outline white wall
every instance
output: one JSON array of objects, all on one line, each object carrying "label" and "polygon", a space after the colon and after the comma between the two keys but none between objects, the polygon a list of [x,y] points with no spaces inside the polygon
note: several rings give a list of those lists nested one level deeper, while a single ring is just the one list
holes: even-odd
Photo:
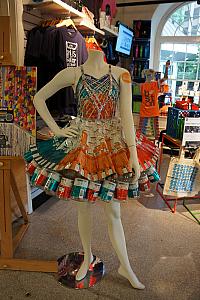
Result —
[{"label": "white wall", "polygon": [[149,6],[144,6],[128,7],[124,7],[122,8],[118,7],[118,9],[117,14],[115,19],[118,20],[119,20],[132,28],[133,22],[133,20],[151,20],[152,17],[158,5],[147,5]]}]

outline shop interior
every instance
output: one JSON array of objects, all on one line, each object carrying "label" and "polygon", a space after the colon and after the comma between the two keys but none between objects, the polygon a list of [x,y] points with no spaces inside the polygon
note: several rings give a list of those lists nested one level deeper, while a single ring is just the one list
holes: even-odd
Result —
[{"label": "shop interior", "polygon": [[[200,81],[200,1],[123,0],[1,0],[0,5],[0,251],[0,299],[80,299],[152,299],[159,300],[200,299],[200,257],[199,253],[200,237]],[[83,236],[89,240],[92,259],[85,275],[78,279],[86,261],[86,248]],[[88,227],[81,222],[81,214],[90,223],[92,239],[88,235]],[[109,219],[109,207],[113,202],[119,207]],[[123,258],[130,267],[130,273],[121,272]],[[112,231],[112,225],[122,220],[123,226]],[[80,206],[84,203],[91,207],[90,214]],[[129,140],[125,123],[133,132]],[[97,75],[101,63],[107,69]],[[74,134],[77,128],[80,132],[77,139]],[[120,254],[120,244],[125,249]],[[101,57],[100,63],[94,62]],[[54,127],[60,130],[58,135]]]}]

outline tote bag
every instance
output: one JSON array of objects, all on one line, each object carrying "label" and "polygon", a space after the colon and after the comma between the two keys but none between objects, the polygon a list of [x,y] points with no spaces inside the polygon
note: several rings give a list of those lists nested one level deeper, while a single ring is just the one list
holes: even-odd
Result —
[{"label": "tote bag", "polygon": [[172,196],[178,198],[187,197],[191,197],[197,195],[200,191],[200,161],[199,163],[200,155],[200,147],[196,153],[193,159],[184,158],[182,152],[180,157],[178,158],[173,157],[170,162],[164,187],[163,195]]}]

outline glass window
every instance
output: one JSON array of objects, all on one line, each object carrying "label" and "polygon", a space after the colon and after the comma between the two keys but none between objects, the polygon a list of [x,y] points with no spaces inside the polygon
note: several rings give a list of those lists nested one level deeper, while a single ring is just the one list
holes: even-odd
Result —
[{"label": "glass window", "polygon": [[[167,40],[170,41],[170,36],[173,37],[172,42],[165,43],[161,43],[160,58],[160,71],[164,73],[166,60],[171,60],[171,65],[169,71],[169,77],[168,84],[171,90],[173,100],[179,99],[181,95],[185,94],[190,96],[195,95],[195,96],[199,95],[200,77],[200,43],[195,42],[198,35],[200,38],[200,6],[196,2],[192,2],[181,6],[175,11],[171,15],[166,22],[162,31],[162,37],[167,37]],[[174,38],[175,36],[179,37],[180,42],[182,37],[186,37],[187,36],[187,45],[185,42],[181,43],[174,43]],[[191,43],[188,43],[190,41],[191,39]]]},{"label": "glass window", "polygon": [[195,2],[193,3],[189,3],[181,7],[174,12],[169,18],[164,27],[161,35],[164,36],[197,36],[199,35],[200,13],[200,5],[199,5]]}]

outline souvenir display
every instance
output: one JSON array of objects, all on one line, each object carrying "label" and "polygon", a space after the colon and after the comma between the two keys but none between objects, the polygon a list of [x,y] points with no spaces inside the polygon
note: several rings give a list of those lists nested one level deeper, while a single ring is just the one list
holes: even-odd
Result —
[{"label": "souvenir display", "polygon": [[33,103],[33,98],[36,92],[36,67],[0,66],[0,122],[12,122],[33,136],[37,135],[36,134],[36,118],[35,109]]}]

